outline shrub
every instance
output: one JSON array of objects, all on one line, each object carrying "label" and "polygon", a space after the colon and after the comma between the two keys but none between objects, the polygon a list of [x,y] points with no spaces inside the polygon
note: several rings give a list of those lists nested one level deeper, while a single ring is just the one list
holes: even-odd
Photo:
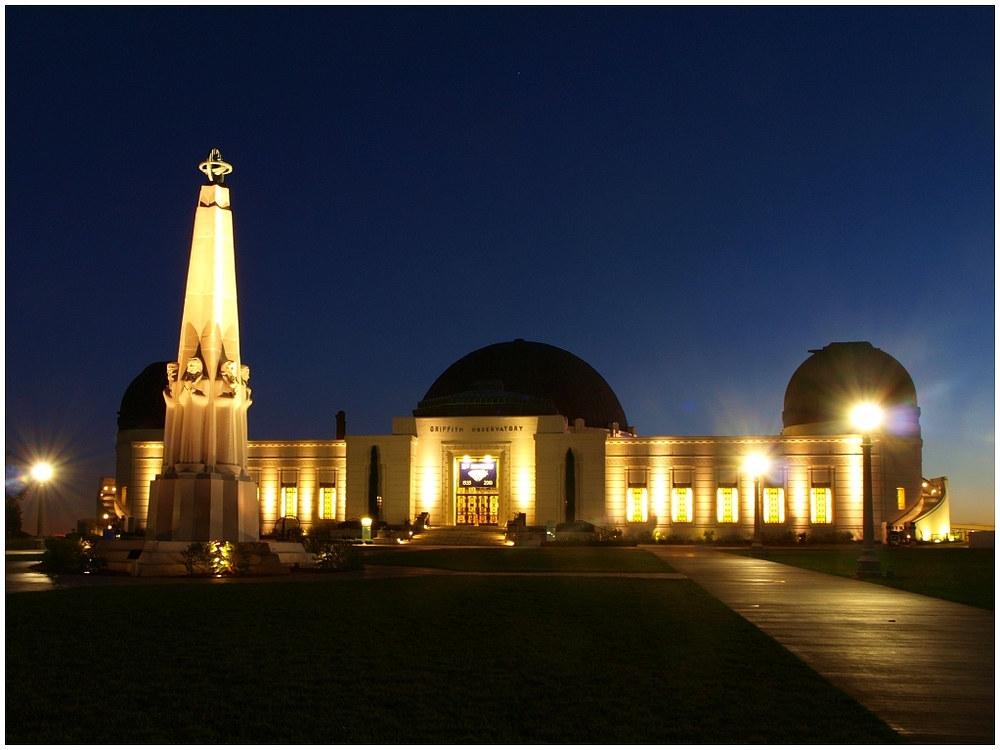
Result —
[{"label": "shrub", "polygon": [[557,533],[561,532],[590,533],[592,534],[596,532],[596,527],[591,523],[584,521],[575,521],[571,522],[564,522],[556,525],[555,530]]},{"label": "shrub", "polygon": [[207,544],[200,542],[194,542],[180,553],[182,557],[186,571],[188,575],[205,574],[209,569],[212,563],[212,550]]},{"label": "shrub", "polygon": [[852,533],[848,531],[836,530],[820,534],[812,534],[807,536],[804,541],[810,544],[842,544],[852,542],[854,538]]},{"label": "shrub", "polygon": [[246,575],[249,571],[251,563],[251,555],[256,554],[262,558],[271,553],[267,544],[212,541],[207,544],[211,571],[217,575],[228,575],[239,576]]},{"label": "shrub", "polygon": [[73,574],[96,572],[106,566],[106,560],[94,557],[91,552],[92,546],[90,542],[80,539],[54,537],[45,539],[45,551],[42,556],[41,565],[47,573],[54,574],[66,573]]},{"label": "shrub", "polygon": [[780,531],[762,532],[762,542],[766,545],[785,546],[790,545],[794,545],[799,543],[798,535],[794,532],[790,530]]},{"label": "shrub", "polygon": [[739,546],[749,544],[750,539],[739,534],[729,534],[718,538],[716,543],[720,545],[731,546]]},{"label": "shrub", "polygon": [[691,544],[697,541],[693,538],[685,535],[674,534],[670,534],[663,539],[663,543],[670,544]]},{"label": "shrub", "polygon": [[363,569],[363,560],[364,554],[362,549],[344,540],[334,539],[320,542],[314,551],[316,555],[316,567],[321,570],[332,571],[346,571]]},{"label": "shrub", "polygon": [[703,533],[704,542],[707,544],[711,544],[714,540],[714,530],[705,530]]}]

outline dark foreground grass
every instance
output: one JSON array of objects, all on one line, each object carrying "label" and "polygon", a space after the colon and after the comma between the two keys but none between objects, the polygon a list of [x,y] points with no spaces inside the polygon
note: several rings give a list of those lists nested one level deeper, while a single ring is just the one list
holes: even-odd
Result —
[{"label": "dark foreground grass", "polygon": [[[874,583],[991,610],[995,609],[995,554],[993,549],[971,549],[959,547],[934,546],[909,548],[890,547],[877,550],[883,571],[892,571],[892,578],[874,579]],[[841,549],[767,549],[767,560],[844,577],[852,577],[856,569],[860,547]]]},{"label": "dark foreground grass", "polygon": [[427,577],[415,579],[223,585],[119,586],[7,595],[6,742],[11,743],[762,743],[879,743],[900,741],[889,727],[690,581],[632,579]]},{"label": "dark foreground grass", "polygon": [[365,559],[365,564],[397,565],[438,568],[456,571],[487,572],[643,572],[673,572],[673,568],[657,556],[645,550],[586,547],[567,547],[563,548],[498,548],[415,550],[409,549],[369,553]]}]

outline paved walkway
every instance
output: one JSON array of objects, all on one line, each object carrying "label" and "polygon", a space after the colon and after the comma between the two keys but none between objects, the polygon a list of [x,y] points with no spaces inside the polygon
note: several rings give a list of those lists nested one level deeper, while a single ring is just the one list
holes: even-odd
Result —
[{"label": "paved walkway", "polygon": [[818,573],[758,559],[701,548],[645,546],[794,653],[829,680],[879,716],[909,741],[919,743],[995,743],[994,612],[867,583]]}]

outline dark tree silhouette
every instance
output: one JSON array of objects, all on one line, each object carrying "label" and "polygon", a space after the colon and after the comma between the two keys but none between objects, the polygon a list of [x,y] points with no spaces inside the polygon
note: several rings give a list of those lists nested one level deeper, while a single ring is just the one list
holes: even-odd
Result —
[{"label": "dark tree silhouette", "polygon": [[377,445],[373,445],[371,449],[369,478],[368,487],[368,513],[370,517],[376,520],[380,520],[379,515],[378,499],[379,493],[379,454]]},{"label": "dark tree silhouette", "polygon": [[565,519],[566,523],[571,523],[575,522],[576,504],[576,482],[575,457],[571,448],[567,448],[565,468],[565,486],[566,496]]}]

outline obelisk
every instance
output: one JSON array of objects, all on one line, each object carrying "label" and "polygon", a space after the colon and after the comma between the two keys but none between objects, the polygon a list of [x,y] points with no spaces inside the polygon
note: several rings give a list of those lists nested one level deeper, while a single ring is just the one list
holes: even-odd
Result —
[{"label": "obelisk", "polygon": [[168,384],[164,392],[166,411],[162,472],[151,483],[146,539],[159,542],[226,541],[258,541],[259,517],[256,484],[248,475],[246,463],[247,410],[250,405],[249,370],[241,361],[232,214],[229,189],[223,182],[232,169],[216,148],[199,167],[208,180],[201,188],[195,216],[177,361],[167,364]]}]

